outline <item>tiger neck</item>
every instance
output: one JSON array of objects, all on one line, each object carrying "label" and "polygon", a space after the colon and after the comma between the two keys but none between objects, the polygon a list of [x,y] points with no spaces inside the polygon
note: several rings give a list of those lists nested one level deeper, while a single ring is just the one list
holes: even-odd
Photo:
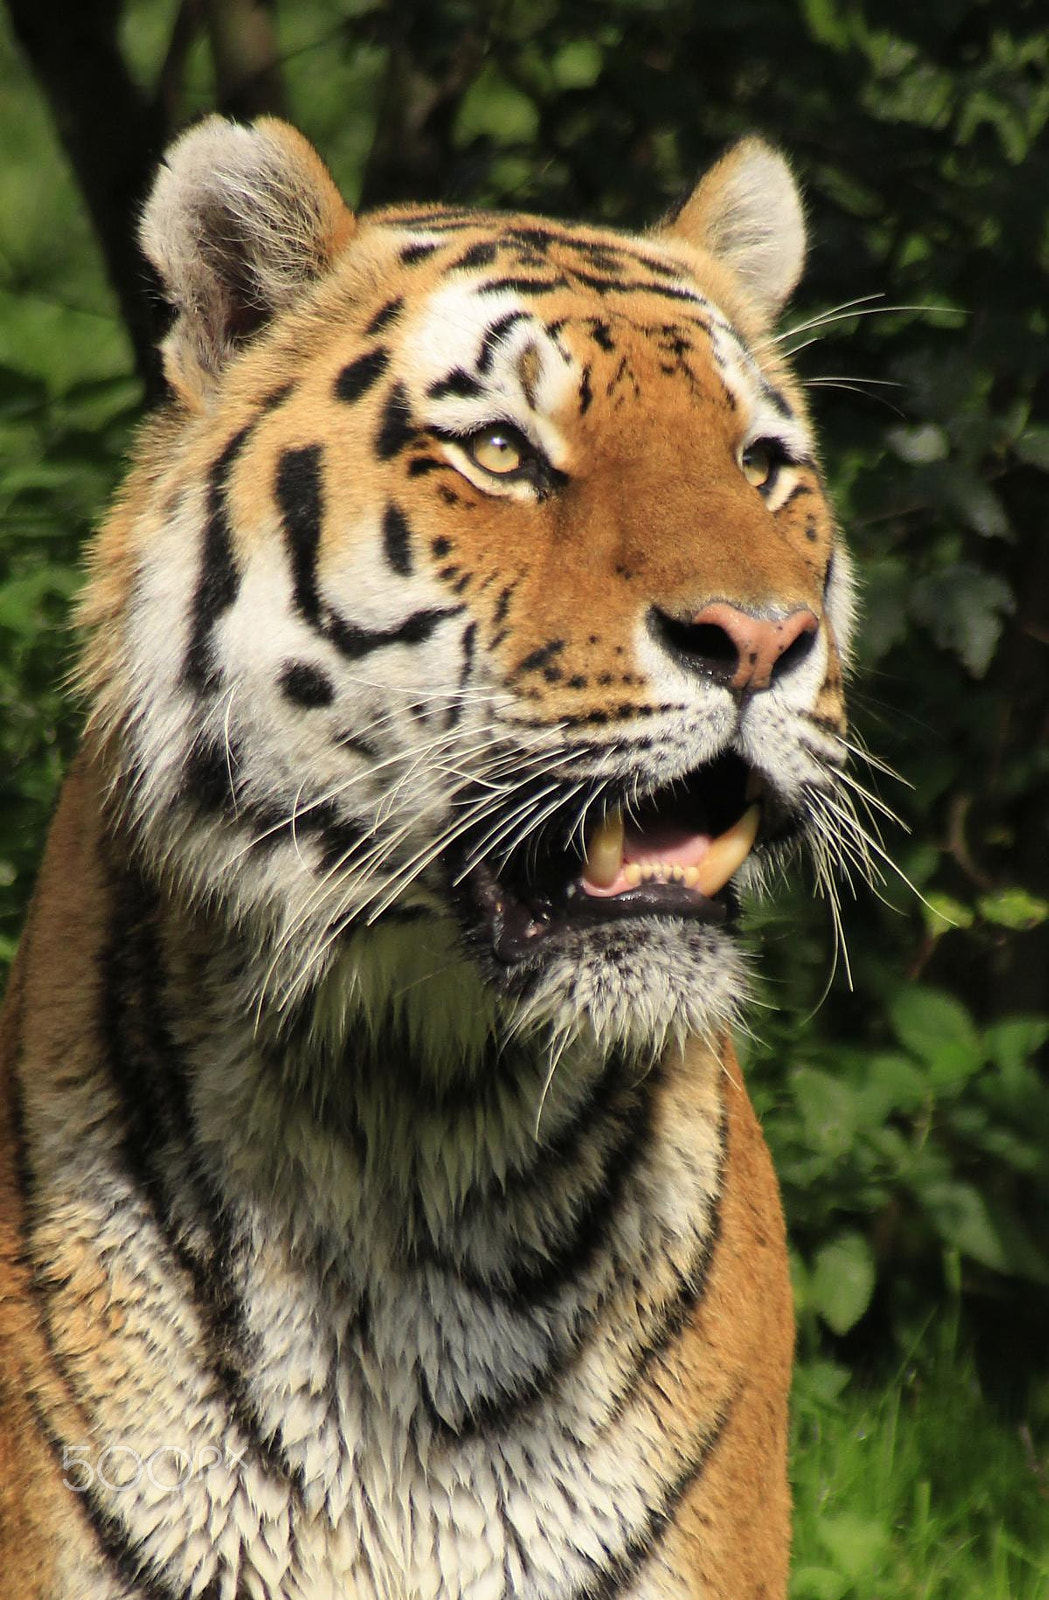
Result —
[{"label": "tiger neck", "polygon": [[[582,1037],[563,1047],[544,1034],[514,1039],[495,1029],[479,1034],[477,1014],[456,1030],[425,1038],[425,997],[416,984],[411,1007],[372,1004],[335,1006],[329,993],[291,1019],[257,1008],[258,974],[226,926],[187,914],[128,873],[118,890],[123,919],[113,942],[124,954],[111,1002],[113,1025],[126,1039],[126,1057],[141,1056],[148,1101],[168,1104],[162,1115],[173,1169],[188,1148],[207,1181],[232,1210],[266,1218],[266,1228],[295,1252],[309,1236],[317,1250],[332,1240],[384,1240],[384,1259],[369,1263],[380,1272],[397,1260],[416,1261],[429,1250],[453,1253],[460,1264],[486,1253],[500,1214],[509,1238],[518,1228],[508,1194],[522,1198],[557,1175],[567,1197],[593,1175],[594,1163],[621,1156],[651,1112],[665,1073],[660,1063],[631,1060]],[[435,979],[443,991],[433,1007],[436,1021],[476,1004],[476,980],[464,962]],[[327,980],[330,987],[344,978],[336,967]],[[365,1263],[345,1263],[355,1278]]]}]

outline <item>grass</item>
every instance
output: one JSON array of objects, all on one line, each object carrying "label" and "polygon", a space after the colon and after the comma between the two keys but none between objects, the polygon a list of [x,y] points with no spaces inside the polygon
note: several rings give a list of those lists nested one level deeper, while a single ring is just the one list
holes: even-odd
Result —
[{"label": "grass", "polygon": [[1049,1600],[1049,1473],[1036,1462],[1019,1429],[998,1418],[982,1395],[970,1362],[937,1352],[876,1390],[851,1383],[846,1370],[826,1361],[801,1362],[795,1383],[792,1452],[795,1501],[795,1541],[791,1600]]}]

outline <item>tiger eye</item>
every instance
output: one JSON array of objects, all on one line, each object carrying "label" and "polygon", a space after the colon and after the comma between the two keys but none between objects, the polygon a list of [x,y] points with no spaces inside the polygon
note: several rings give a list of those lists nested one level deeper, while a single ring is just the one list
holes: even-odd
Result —
[{"label": "tiger eye", "polygon": [[748,482],[756,488],[764,487],[769,481],[773,471],[773,455],[769,446],[760,440],[744,449],[740,461],[741,469]]},{"label": "tiger eye", "polygon": [[467,446],[468,452],[477,465],[493,475],[508,475],[520,469],[525,458],[523,449],[508,429],[493,427],[477,433],[469,441]]}]

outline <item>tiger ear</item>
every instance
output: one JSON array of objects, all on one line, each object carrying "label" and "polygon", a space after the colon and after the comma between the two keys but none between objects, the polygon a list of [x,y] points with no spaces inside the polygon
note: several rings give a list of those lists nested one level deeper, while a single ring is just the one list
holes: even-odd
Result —
[{"label": "tiger ear", "polygon": [[194,408],[203,407],[229,357],[278,312],[292,304],[311,282],[321,276],[354,231],[354,220],[314,148],[292,127],[274,118],[261,118],[247,127],[213,115],[183,134],[168,151],[144,211],[140,234],[143,250],[156,269],[177,318],[162,347],[166,375],[173,388]]},{"label": "tiger ear", "polygon": [[782,309],[801,276],[805,256],[806,232],[800,192],[784,156],[755,136],[740,140],[706,173],[685,203],[661,230],[665,235],[681,237],[704,249],[731,269],[764,322],[772,322]]}]

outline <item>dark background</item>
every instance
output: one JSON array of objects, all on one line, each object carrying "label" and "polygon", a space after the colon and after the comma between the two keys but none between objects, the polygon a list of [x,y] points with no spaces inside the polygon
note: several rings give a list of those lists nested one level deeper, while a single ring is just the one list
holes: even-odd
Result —
[{"label": "dark background", "polygon": [[[863,631],[852,697],[857,779],[869,792],[882,835],[876,884],[844,883],[838,960],[830,910],[800,873],[751,918],[763,979],[746,1065],[782,1180],[795,1258],[805,1418],[842,1404],[839,1391],[958,1394],[1022,1451],[1020,1539],[1049,1590],[1045,1467],[1049,1393],[1049,1084],[1037,1057],[1049,1034],[1048,688],[1049,684],[1049,381],[1046,374],[1049,244],[1049,21],[1043,4],[976,0],[727,0],[719,5],[543,0],[485,5],[472,0],[285,0],[7,0],[0,28],[0,484],[0,965],[11,958],[60,770],[76,739],[77,712],[58,681],[74,657],[65,617],[82,544],[120,472],[132,424],[158,386],[148,274],[132,240],[152,167],[172,133],[205,110],[285,113],[317,143],[351,202],[461,198],[640,226],[656,218],[733,137],[755,129],[787,150],[805,187],[811,232],[810,271],[784,322],[821,431],[833,494],[863,572]],[[823,1555],[794,1583],[796,1596],[993,1593],[880,1578],[870,1589],[821,1533]],[[1005,1556],[1003,1597],[1020,1594],[1021,1571]]]}]

